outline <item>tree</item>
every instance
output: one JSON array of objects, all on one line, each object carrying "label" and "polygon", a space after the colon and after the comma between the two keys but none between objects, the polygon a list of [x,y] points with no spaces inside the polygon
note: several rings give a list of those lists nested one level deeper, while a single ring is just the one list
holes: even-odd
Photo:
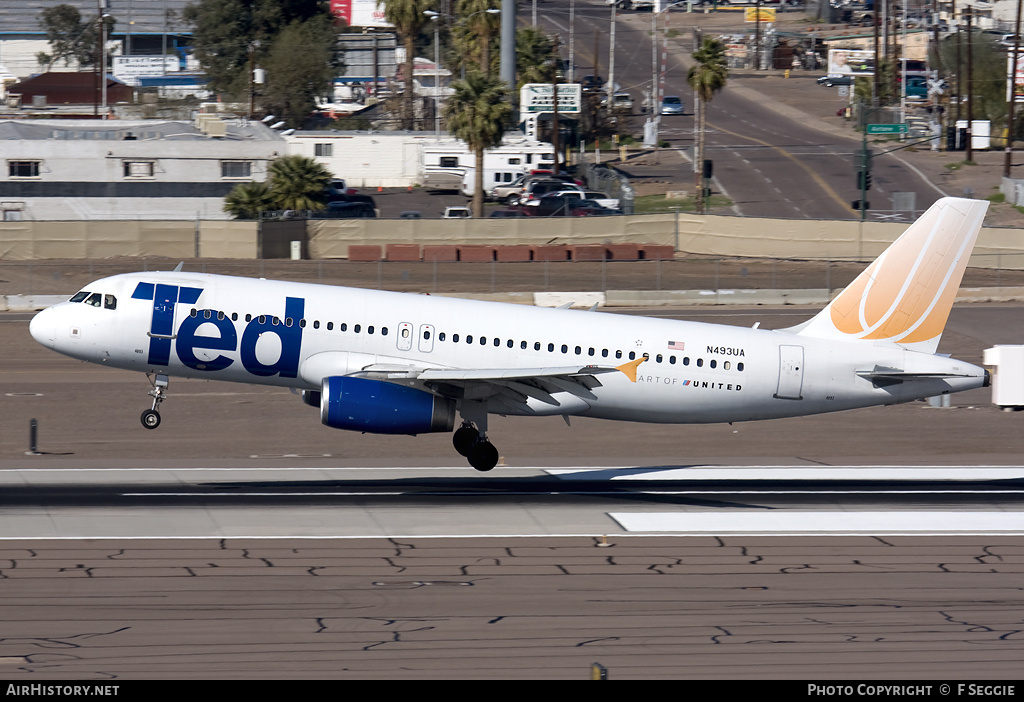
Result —
[{"label": "tree", "polygon": [[707,105],[713,98],[715,94],[724,88],[729,73],[725,60],[725,45],[713,38],[704,38],[700,49],[692,54],[696,62],[688,71],[687,82],[696,91],[698,99],[698,134],[696,154],[697,172],[696,177],[697,197],[696,201],[698,213],[703,213],[703,189],[702,166],[704,158],[704,139]]},{"label": "tree", "polygon": [[402,97],[402,129],[412,130],[415,126],[413,79],[413,70],[415,54],[416,40],[424,26],[430,19],[423,13],[427,10],[436,10],[436,0],[377,0],[378,9],[383,6],[385,19],[394,26],[402,39],[405,50],[405,61],[403,69],[404,85]]},{"label": "tree", "polygon": [[518,30],[516,34],[516,57],[518,81],[517,88],[529,83],[543,83],[552,81],[554,68],[557,64],[554,52],[554,43],[551,38],[535,27],[531,26]]},{"label": "tree", "polygon": [[270,193],[276,209],[291,210],[309,210],[318,211],[324,209],[324,190],[333,177],[328,169],[313,159],[297,155],[279,157],[271,162],[268,170],[270,177]]},{"label": "tree", "polygon": [[295,20],[282,30],[273,43],[264,63],[267,74],[267,81],[262,93],[263,105],[272,113],[280,116],[291,126],[301,126],[304,120],[316,106],[316,98],[331,94],[333,81],[339,67],[333,63],[335,32],[329,19],[321,16],[304,21]]},{"label": "tree", "polygon": [[488,9],[497,9],[495,0],[457,0],[455,13],[459,18],[457,36],[453,44],[460,44],[465,48],[457,54],[459,59],[455,67],[460,69],[466,67],[466,62],[469,57],[475,55],[476,67],[486,75],[493,75],[492,44],[498,32],[500,21],[500,15],[487,13]]},{"label": "tree", "polygon": [[[76,7],[68,4],[62,4],[42,10],[39,16],[39,25],[45,32],[53,53],[40,52],[36,55],[37,60],[48,72],[57,61],[63,61],[66,66],[76,63],[82,67],[93,66],[96,61],[96,50],[98,39],[98,30],[97,17],[84,23],[81,14]],[[108,17],[106,21],[108,34],[113,24],[112,18]]]},{"label": "tree", "polygon": [[[336,73],[337,66],[332,59],[335,40],[332,17],[326,5],[318,0],[198,0],[184,7],[183,19],[192,26],[195,55],[207,76],[210,90],[236,99],[247,95],[251,84],[251,67],[257,66],[268,69],[265,93],[274,95],[277,105],[287,112],[287,106],[308,105],[315,95],[323,92]],[[287,120],[291,126],[302,126],[297,110],[293,109]],[[315,62],[319,64],[308,78],[295,79],[299,71],[310,71]],[[303,41],[301,52],[294,49],[298,41]],[[282,39],[289,49],[276,46]]]},{"label": "tree", "polygon": [[454,94],[449,98],[444,111],[451,133],[466,142],[475,155],[475,185],[472,203],[473,217],[481,217],[483,213],[483,165],[485,149],[500,145],[502,141],[511,113],[508,91],[503,81],[474,70],[468,70],[466,79],[453,84]]},{"label": "tree", "polygon": [[262,211],[276,209],[269,187],[266,183],[256,182],[238,184],[225,198],[223,209],[237,219],[257,219]]}]

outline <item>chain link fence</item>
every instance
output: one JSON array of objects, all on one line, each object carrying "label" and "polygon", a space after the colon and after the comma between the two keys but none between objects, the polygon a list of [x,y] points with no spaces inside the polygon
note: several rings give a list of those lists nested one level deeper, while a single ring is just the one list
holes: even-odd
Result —
[{"label": "chain link fence", "polygon": [[[188,271],[422,293],[484,294],[550,292],[662,291],[785,290],[838,290],[849,284],[868,263],[849,260],[816,261],[776,259],[689,258],[672,260],[606,261],[458,262],[351,262],[343,260],[186,260],[184,270]],[[62,261],[0,262],[0,295],[71,294],[95,280],[116,274],[152,270],[171,271],[180,261],[167,259],[119,259],[115,261]],[[1024,270],[1009,270],[1009,266],[1024,267],[1024,254],[995,254],[972,258],[972,262],[992,268],[967,268],[962,287],[987,287],[1024,286]]]},{"label": "chain link fence", "polygon": [[587,163],[582,163],[577,166],[577,175],[585,182],[588,189],[605,193],[611,197],[619,199],[621,210],[623,214],[629,215],[634,213],[635,190],[631,185],[628,178],[611,168],[599,164]]}]

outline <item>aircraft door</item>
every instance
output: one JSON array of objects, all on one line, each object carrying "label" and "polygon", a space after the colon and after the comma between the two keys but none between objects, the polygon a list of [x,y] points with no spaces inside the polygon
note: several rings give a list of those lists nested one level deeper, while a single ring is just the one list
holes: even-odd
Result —
[{"label": "aircraft door", "polygon": [[398,350],[403,351],[407,351],[411,350],[413,339],[413,324],[404,322],[399,324],[398,328],[397,343]]},{"label": "aircraft door", "polygon": [[421,352],[428,353],[432,351],[434,340],[434,329],[433,325],[425,324],[420,326],[419,343],[419,349]]},{"label": "aircraft door", "polygon": [[804,357],[804,350],[802,346],[784,345],[779,347],[780,359],[779,377],[777,391],[774,396],[775,398],[801,400],[802,396],[802,388]]}]

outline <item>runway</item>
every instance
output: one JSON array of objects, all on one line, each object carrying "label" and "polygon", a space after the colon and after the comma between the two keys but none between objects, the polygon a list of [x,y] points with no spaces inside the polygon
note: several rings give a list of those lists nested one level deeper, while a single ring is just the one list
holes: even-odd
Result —
[{"label": "runway", "polygon": [[[1020,414],[999,412],[984,392],[965,393],[944,410],[918,404],[751,424],[676,427],[496,417],[490,426],[503,460],[489,475],[455,464],[449,436],[381,437],[332,431],[286,390],[173,380],[161,429],[147,432],[137,421],[148,387],[143,376],[87,365],[40,351],[27,335],[27,320],[6,317],[0,327],[5,356],[0,371],[0,575],[5,595],[0,604],[0,676],[10,681],[174,679],[587,679],[595,661],[607,667],[610,679],[1017,679],[1024,654],[1024,594],[1019,585],[1024,558]],[[1024,308],[1014,305],[955,307],[940,351],[974,362],[994,343],[1022,343]],[[791,325],[796,308],[694,312],[705,321]],[[39,455],[26,456],[29,418],[39,420]]]},{"label": "runway", "polygon": [[292,468],[29,468],[0,471],[0,500],[4,513],[3,539],[115,538],[128,539],[197,538],[385,538],[548,537],[681,534],[828,534],[1021,535],[1024,531],[1024,466],[755,466],[715,464],[686,466],[518,468],[496,478],[479,476],[467,468]]}]

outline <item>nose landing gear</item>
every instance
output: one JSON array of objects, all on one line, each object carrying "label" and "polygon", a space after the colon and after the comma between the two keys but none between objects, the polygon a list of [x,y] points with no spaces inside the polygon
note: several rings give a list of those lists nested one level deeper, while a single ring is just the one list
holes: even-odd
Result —
[{"label": "nose landing gear", "polygon": [[143,426],[148,429],[155,429],[161,424],[161,418],[158,409],[161,403],[166,399],[166,390],[169,384],[169,380],[168,376],[161,374],[157,374],[154,378],[147,374],[147,378],[149,378],[153,388],[148,394],[154,398],[151,409],[144,410],[141,415],[140,420]]}]

